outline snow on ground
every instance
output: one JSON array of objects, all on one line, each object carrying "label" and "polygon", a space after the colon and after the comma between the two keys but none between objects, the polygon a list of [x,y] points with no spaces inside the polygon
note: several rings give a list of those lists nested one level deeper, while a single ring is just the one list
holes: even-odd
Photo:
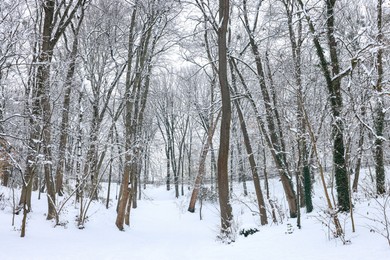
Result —
[{"label": "snow on ground", "polygon": [[[46,199],[37,200],[37,194],[33,195],[33,211],[28,217],[28,223],[25,238],[20,238],[20,226],[22,215],[16,216],[15,226],[11,226],[12,216],[12,201],[11,190],[4,187],[0,188],[0,193],[4,194],[6,200],[0,203],[0,260],[23,259],[51,260],[58,259],[93,259],[208,259],[268,259],[299,260],[306,259],[381,260],[390,259],[390,248],[385,239],[376,233],[370,232],[367,212],[373,212],[379,207],[362,196],[355,206],[356,233],[352,233],[349,217],[341,215],[340,219],[346,231],[346,239],[352,242],[344,246],[341,240],[332,238],[331,233],[320,221],[329,219],[321,217],[322,193],[317,190],[315,199],[316,211],[310,214],[302,213],[302,229],[297,228],[295,219],[284,220],[282,224],[273,224],[263,227],[258,226],[258,217],[252,215],[248,207],[254,206],[246,199],[246,205],[238,202],[243,199],[237,186],[233,202],[235,227],[242,228],[256,228],[261,231],[247,237],[237,235],[236,242],[229,244],[220,243],[216,237],[218,233],[219,217],[217,204],[204,203],[202,213],[203,220],[199,219],[199,205],[195,214],[187,212],[189,194],[176,200],[173,191],[166,191],[164,186],[157,187],[149,186],[143,193],[143,199],[139,201],[138,208],[131,212],[131,227],[127,227],[124,232],[118,231],[114,223],[116,215],[115,210],[116,200],[112,200],[111,207],[107,210],[102,203],[94,203],[89,210],[88,219],[83,230],[78,229],[75,220],[78,210],[73,203],[68,203],[60,219],[69,223],[64,227],[58,226],[54,228],[54,222],[45,220],[46,206]],[[275,190],[281,183],[274,183]]]}]

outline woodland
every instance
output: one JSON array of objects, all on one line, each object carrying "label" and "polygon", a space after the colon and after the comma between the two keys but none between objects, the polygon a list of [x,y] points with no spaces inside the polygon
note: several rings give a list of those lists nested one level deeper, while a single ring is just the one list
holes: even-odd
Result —
[{"label": "woodland", "polygon": [[[305,225],[306,215],[319,210],[332,235],[346,244],[344,219],[348,218],[354,232],[355,226],[355,209],[362,197],[379,202],[380,213],[369,219],[375,224],[371,231],[382,236],[390,247],[390,142],[390,86],[390,1],[382,0],[163,0],[1,0],[0,5],[0,205],[1,210],[9,209],[9,219],[19,219],[16,229],[20,237],[29,237],[29,220],[34,212],[36,196],[46,204],[44,218],[55,227],[67,225],[63,217],[69,204],[78,209],[73,221],[78,230],[88,231],[88,221],[98,216],[90,210],[96,203],[115,213],[115,230],[129,232],[144,194],[151,186],[158,187],[160,193],[168,192],[176,199],[185,198],[186,211],[199,214],[204,202],[218,206],[218,230],[214,235],[225,244],[234,243],[238,234],[232,202],[232,192],[240,192],[240,204],[250,208],[258,226],[241,231],[249,236],[266,226],[275,226],[288,220],[298,229]],[[313,203],[315,185],[321,192],[320,203]],[[281,199],[275,200],[274,184],[280,189]],[[244,199],[251,195],[251,205]]]}]

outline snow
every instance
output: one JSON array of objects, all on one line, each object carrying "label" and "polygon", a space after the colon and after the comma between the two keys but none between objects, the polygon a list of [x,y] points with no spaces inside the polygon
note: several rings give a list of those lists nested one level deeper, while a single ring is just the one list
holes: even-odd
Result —
[{"label": "snow", "polygon": [[[85,228],[81,230],[77,228],[76,216],[78,212],[78,206],[71,202],[67,204],[59,219],[67,225],[54,227],[54,222],[46,220],[46,199],[37,200],[38,194],[33,194],[33,212],[28,215],[26,237],[20,238],[21,214],[15,217],[15,226],[11,226],[12,216],[12,191],[8,188],[0,187],[0,193],[4,194],[4,198],[0,204],[0,260],[21,259],[73,259],[171,259],[284,259],[293,260],[312,259],[375,260],[390,259],[390,248],[385,239],[376,233],[370,232],[370,223],[366,215],[378,211],[375,202],[360,195],[355,202],[355,211],[356,233],[351,232],[350,216],[340,214],[340,221],[346,231],[346,239],[352,242],[344,245],[341,239],[333,238],[330,230],[320,222],[329,220],[323,217],[324,205],[319,183],[317,183],[315,201],[315,211],[309,214],[302,212],[302,229],[296,228],[296,219],[288,219],[279,224],[270,224],[263,227],[258,225],[258,216],[252,215],[250,209],[238,201],[247,199],[247,205],[251,205],[249,199],[242,197],[240,187],[237,183],[232,201],[234,214],[234,224],[239,230],[243,228],[256,228],[260,231],[247,237],[238,235],[234,243],[226,244],[217,239],[219,227],[219,208],[216,203],[204,202],[200,221],[198,203],[195,214],[187,211],[190,193],[186,188],[187,195],[174,199],[174,190],[166,191],[165,186],[149,186],[143,193],[143,198],[138,203],[138,208],[131,211],[131,225],[121,232],[115,226],[116,211],[115,213],[116,200],[111,201],[110,209],[105,208],[104,203],[98,202],[92,204],[88,212],[88,219],[85,224]],[[275,179],[271,185],[275,191],[280,191],[280,183]],[[282,192],[277,201],[284,201]],[[249,188],[253,191],[253,187],[248,183]],[[293,226],[291,232],[289,226]]]}]

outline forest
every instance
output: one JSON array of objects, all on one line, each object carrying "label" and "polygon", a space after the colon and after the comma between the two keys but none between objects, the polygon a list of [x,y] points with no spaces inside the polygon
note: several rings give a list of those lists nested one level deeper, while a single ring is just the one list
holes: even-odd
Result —
[{"label": "forest", "polygon": [[[0,213],[8,228],[14,227],[20,237],[33,236],[33,219],[37,201],[44,202],[44,214],[38,216],[54,227],[69,226],[70,218],[76,228],[87,232],[89,222],[103,213],[90,210],[98,205],[113,213],[111,229],[132,233],[133,220],[150,189],[158,189],[159,194],[169,194],[188,214],[195,213],[202,219],[202,208],[212,204],[217,213],[218,230],[213,231],[214,237],[226,244],[234,243],[239,235],[249,236],[267,227],[271,229],[287,221],[296,229],[304,227],[310,214],[319,214],[316,218],[329,229],[330,237],[349,245],[349,236],[359,224],[361,202],[380,210],[369,217],[369,231],[378,235],[390,247],[390,86],[390,1],[383,0],[132,0],[1,0],[0,8]],[[246,228],[237,224],[237,206],[249,209],[256,225]],[[74,215],[68,217],[71,207]]]}]

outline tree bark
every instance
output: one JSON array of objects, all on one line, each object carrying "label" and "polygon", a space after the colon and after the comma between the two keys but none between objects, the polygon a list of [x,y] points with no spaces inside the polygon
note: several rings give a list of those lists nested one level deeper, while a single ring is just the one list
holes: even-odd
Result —
[{"label": "tree bark", "polygon": [[132,117],[133,101],[135,97],[134,91],[132,91],[131,78],[133,54],[134,40],[134,30],[137,23],[136,19],[137,13],[137,3],[134,7],[131,18],[130,31],[129,29],[128,52],[128,62],[126,77],[126,82],[125,121],[125,129],[126,133],[125,142],[125,163],[123,171],[122,179],[120,196],[118,205],[116,222],[115,223],[119,230],[124,230],[125,215],[126,213],[127,205],[129,201],[130,188],[129,187],[130,183],[130,179],[131,165],[133,159],[131,155],[131,147],[133,139],[132,132]]},{"label": "tree bark", "polygon": [[222,111],[220,131],[220,138],[218,160],[217,164],[218,166],[218,189],[220,209],[221,219],[221,232],[224,236],[229,237],[231,233],[232,209],[230,204],[229,193],[228,163],[229,153],[230,134],[231,114],[231,106],[229,86],[228,84],[227,69],[228,62],[227,61],[227,29],[229,18],[229,0],[219,0],[219,18],[218,39],[218,74],[222,99]]},{"label": "tree bark", "polygon": [[377,39],[380,46],[377,53],[376,65],[377,75],[377,81],[375,87],[376,96],[374,114],[375,143],[374,151],[374,155],[376,178],[376,192],[380,195],[386,193],[385,182],[384,155],[383,149],[383,145],[384,139],[383,134],[385,117],[385,113],[384,102],[382,93],[383,75],[384,77],[383,64],[383,49],[382,45],[384,44],[383,40],[382,15],[382,10],[383,0],[377,0],[377,28],[378,32]]},{"label": "tree bark", "polygon": [[[361,167],[362,157],[363,152],[364,136],[364,132],[365,126],[362,124],[360,124],[359,131],[359,138],[358,145],[357,150],[358,148],[357,155],[357,159],[355,167],[353,184],[352,185],[352,190],[353,192],[357,192],[358,188],[359,179]],[[361,108],[361,115],[364,116],[365,114],[365,109],[366,109],[363,105]]]}]

